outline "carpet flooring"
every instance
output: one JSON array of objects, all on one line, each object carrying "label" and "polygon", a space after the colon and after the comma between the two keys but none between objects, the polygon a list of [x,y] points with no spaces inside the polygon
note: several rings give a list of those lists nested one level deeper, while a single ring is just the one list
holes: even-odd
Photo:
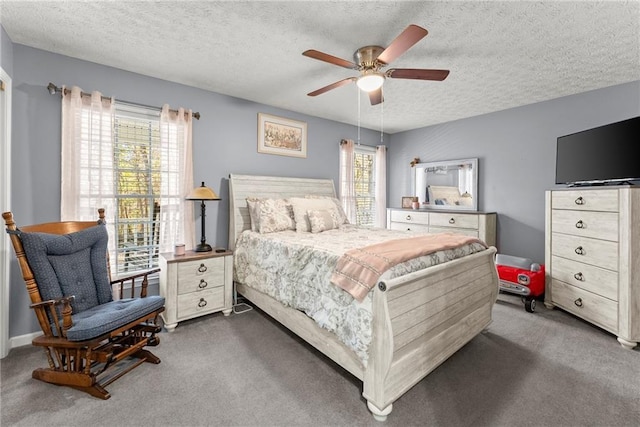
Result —
[{"label": "carpet flooring", "polygon": [[31,378],[31,369],[47,366],[43,351],[27,346],[14,349],[1,362],[0,423],[4,426],[419,426],[640,426],[640,350],[624,350],[612,335],[561,310],[548,310],[539,302],[534,313],[527,313],[516,295],[500,294],[494,309],[494,320],[490,326],[394,403],[392,412],[383,424],[373,419],[362,396],[362,383],[257,309],[225,317],[219,313],[183,322],[172,333],[162,332],[160,345],[151,350],[163,360],[160,365],[144,364],[108,386],[112,397],[104,402],[74,389],[47,384]]}]

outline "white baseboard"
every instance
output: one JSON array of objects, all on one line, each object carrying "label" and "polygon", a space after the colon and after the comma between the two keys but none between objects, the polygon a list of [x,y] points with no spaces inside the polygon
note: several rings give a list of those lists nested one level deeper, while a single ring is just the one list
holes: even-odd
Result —
[{"label": "white baseboard", "polygon": [[27,345],[31,345],[32,340],[38,336],[43,334],[40,332],[34,332],[34,333],[22,335],[21,336],[11,337],[9,341],[9,345],[10,349],[11,349]]}]

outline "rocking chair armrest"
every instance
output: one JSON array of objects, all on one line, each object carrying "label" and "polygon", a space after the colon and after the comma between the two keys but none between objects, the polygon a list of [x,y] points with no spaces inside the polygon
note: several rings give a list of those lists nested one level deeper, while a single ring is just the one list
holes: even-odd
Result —
[{"label": "rocking chair armrest", "polygon": [[[75,295],[63,297],[50,300],[37,302],[30,305],[35,311],[45,336],[50,337],[55,335],[65,337],[67,330],[73,326],[71,302],[75,299]],[[62,304],[62,309],[59,313],[55,307]],[[60,323],[60,313],[62,316],[62,326]]]},{"label": "rocking chair armrest", "polygon": [[[121,300],[124,296],[124,288],[125,282],[130,282],[131,286],[131,298],[134,298],[135,292],[136,283],[139,283],[140,291],[140,297],[143,298],[147,296],[148,276],[158,272],[162,269],[158,268],[154,269],[148,270],[121,277],[111,280],[111,285],[118,285],[119,289],[118,290],[119,297]],[[141,278],[143,279],[139,282],[136,280]]]},{"label": "rocking chair armrest", "polygon": [[32,303],[29,307],[31,308],[35,308],[45,306],[52,306],[64,304],[69,304],[75,299],[75,295],[70,295],[72,296],[58,298],[50,300],[42,301],[36,303]]}]

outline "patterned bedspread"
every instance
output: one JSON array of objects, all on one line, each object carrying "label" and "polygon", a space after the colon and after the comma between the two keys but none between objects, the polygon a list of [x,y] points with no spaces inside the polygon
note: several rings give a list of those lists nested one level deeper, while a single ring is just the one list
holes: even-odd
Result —
[{"label": "patterned bedspread", "polygon": [[[285,305],[304,312],[322,327],[334,333],[348,347],[353,350],[366,366],[369,346],[371,342],[372,296],[371,291],[362,302],[358,302],[348,293],[330,282],[331,275],[340,256],[348,250],[410,235],[404,231],[366,228],[350,225],[345,225],[340,228],[319,233],[301,233],[291,231],[263,234],[246,230],[239,236],[234,253],[234,280],[268,295]],[[487,249],[480,243],[472,243],[461,248],[441,251],[404,262],[386,271],[380,279],[389,279]]]}]

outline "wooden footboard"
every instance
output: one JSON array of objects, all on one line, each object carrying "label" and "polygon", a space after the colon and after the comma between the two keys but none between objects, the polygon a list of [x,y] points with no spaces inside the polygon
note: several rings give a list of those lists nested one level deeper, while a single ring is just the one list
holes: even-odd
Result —
[{"label": "wooden footboard", "polygon": [[238,292],[279,322],[319,350],[363,382],[363,396],[367,399],[369,408],[377,420],[384,421],[392,409],[392,403],[479,333],[491,322],[491,311],[497,297],[499,286],[494,260],[496,249],[492,247],[485,251],[380,283],[373,291],[373,340],[366,369],[355,354],[332,334],[319,326],[311,319],[300,311],[284,306],[269,296],[241,284],[237,284]]}]

